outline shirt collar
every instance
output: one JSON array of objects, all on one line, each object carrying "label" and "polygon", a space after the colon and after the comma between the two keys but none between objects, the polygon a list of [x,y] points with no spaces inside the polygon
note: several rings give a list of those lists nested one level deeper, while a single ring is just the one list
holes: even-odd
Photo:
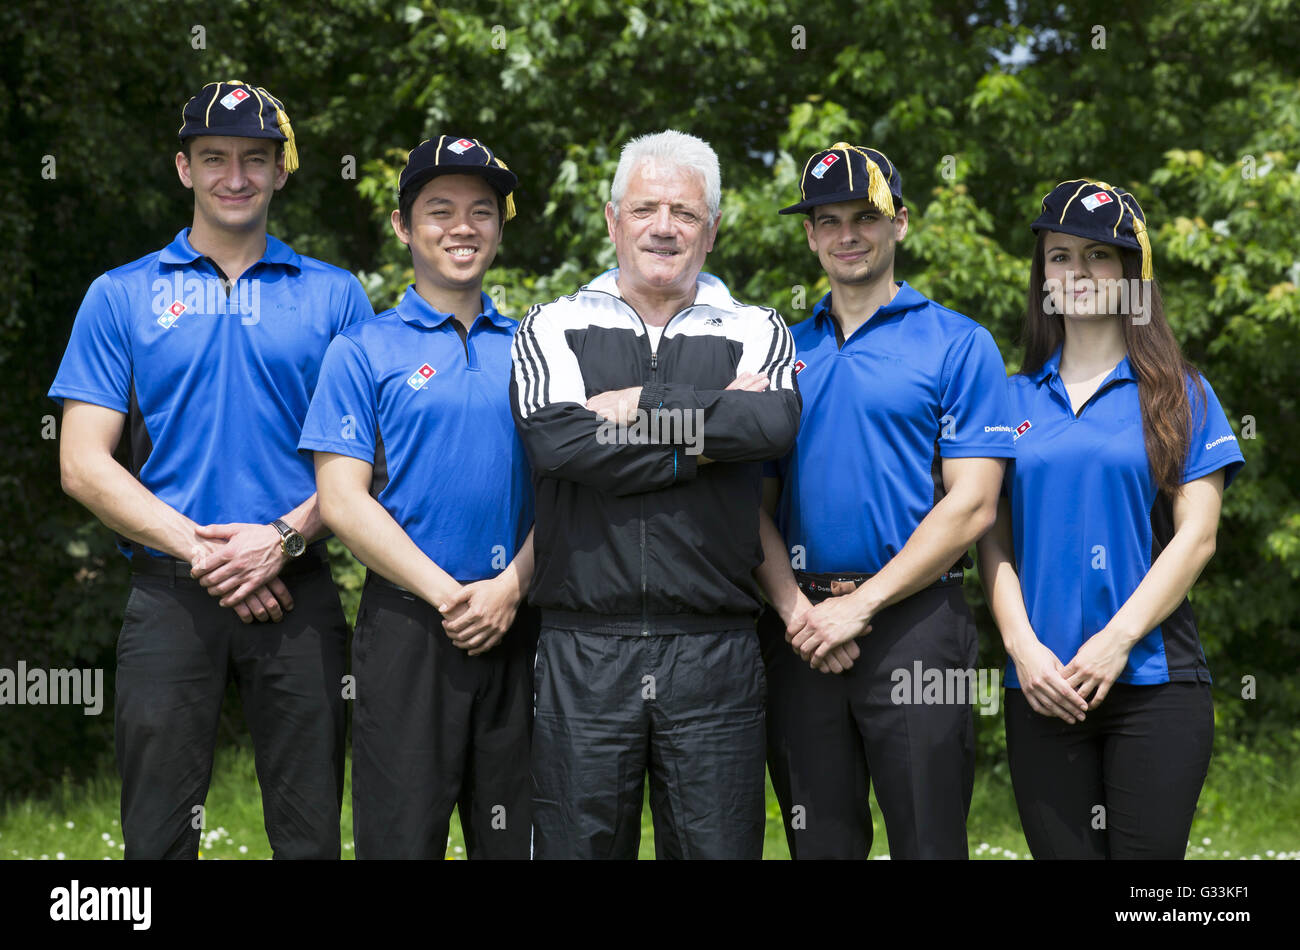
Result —
[{"label": "shirt collar", "polygon": [[[414,285],[409,285],[402,299],[395,309],[400,317],[409,324],[430,329],[437,328],[455,315],[441,312],[434,307],[418,293]],[[498,313],[491,298],[485,293],[480,292],[481,311],[480,315],[499,328],[509,327],[511,321]]]},{"label": "shirt collar", "polygon": [[[702,271],[697,278],[695,299],[691,306],[712,306],[725,309],[732,305],[732,297],[724,282],[715,276]],[[599,275],[587,284],[584,289],[607,293],[622,298],[617,282],[619,269],[615,267]]]},{"label": "shirt collar", "polygon": [[[899,289],[891,301],[880,307],[872,317],[910,310],[927,303],[927,298],[914,289],[906,281],[902,281],[897,284]],[[831,299],[832,295],[829,291],[818,301],[813,310],[812,316],[817,325],[831,310]]]},{"label": "shirt collar", "polygon": [[[1059,366],[1061,358],[1062,347],[1058,345],[1054,352],[1045,360],[1042,366],[1034,376],[1034,381],[1039,384],[1053,376],[1059,375]],[[1127,352],[1107,377],[1101,382],[1103,386],[1112,381],[1122,380],[1137,381],[1136,377]]]},{"label": "shirt collar", "polygon": [[[160,263],[168,265],[186,265],[204,257],[189,241],[190,228],[184,228],[179,231],[174,239],[160,254]],[[257,263],[279,264],[301,270],[301,257],[287,245],[267,233],[265,251]]]}]

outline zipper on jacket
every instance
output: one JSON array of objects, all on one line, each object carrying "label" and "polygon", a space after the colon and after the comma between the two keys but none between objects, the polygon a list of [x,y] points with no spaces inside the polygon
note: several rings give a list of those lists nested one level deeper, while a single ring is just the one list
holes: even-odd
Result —
[{"label": "zipper on jacket", "polygon": [[[649,636],[648,576],[645,507],[644,494],[639,501],[640,512],[639,523],[639,537],[641,566],[642,636]],[[647,325],[637,310],[622,297],[603,291],[590,291],[594,293],[604,293],[619,301],[635,316],[642,325],[646,346],[650,351],[649,366],[649,379],[643,379],[643,383],[655,381],[657,376],[657,347],[652,347]],[[662,329],[660,343],[665,339],[667,327],[673,319],[694,308],[693,302],[672,316]]]},{"label": "zipper on jacket", "polygon": [[[646,536],[645,503],[643,493],[640,499],[640,519],[639,523],[640,535],[642,615],[642,636],[649,636],[648,583],[648,566]],[[649,382],[654,382],[657,376],[657,348],[651,348],[649,364]],[[649,347],[649,335],[647,330],[645,337],[646,342]]]}]

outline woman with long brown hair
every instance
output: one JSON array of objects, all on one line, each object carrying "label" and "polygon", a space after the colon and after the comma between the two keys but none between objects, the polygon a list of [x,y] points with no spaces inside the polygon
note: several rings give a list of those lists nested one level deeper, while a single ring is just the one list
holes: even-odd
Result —
[{"label": "woman with long brown hair", "polygon": [[1210,384],[1185,360],[1164,316],[1142,210],[1133,195],[1100,182],[1078,179],[1060,184],[1045,197],[1033,230],[1039,235],[1032,263],[1022,366],[1009,382],[1017,455],[1008,470],[997,522],[979,544],[981,576],[1008,654],[1005,712],[1009,762],[1024,833],[1035,858],[1182,858],[1212,749],[1213,727],[1210,676],[1186,594],[1214,552],[1222,492],[1245,461]]}]

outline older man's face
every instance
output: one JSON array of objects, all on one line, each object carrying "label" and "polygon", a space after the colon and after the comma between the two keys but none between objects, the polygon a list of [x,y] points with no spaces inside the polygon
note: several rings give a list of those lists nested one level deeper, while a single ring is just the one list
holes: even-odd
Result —
[{"label": "older man's face", "polygon": [[606,214],[610,238],[614,242],[620,271],[619,281],[625,292],[653,295],[688,292],[695,284],[708,252],[712,250],[717,231],[717,221],[710,219],[701,175],[684,169],[666,167],[646,160],[633,170],[616,217],[612,203],[607,203]]}]

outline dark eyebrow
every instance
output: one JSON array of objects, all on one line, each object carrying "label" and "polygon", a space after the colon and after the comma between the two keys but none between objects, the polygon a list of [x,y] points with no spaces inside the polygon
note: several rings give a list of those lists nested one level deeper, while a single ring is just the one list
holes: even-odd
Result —
[{"label": "dark eyebrow", "polygon": [[[1086,251],[1095,247],[1101,247],[1105,248],[1111,246],[1104,242],[1091,242],[1083,246]],[[1057,251],[1066,251],[1068,254],[1069,248],[1062,246],[1055,246],[1048,249],[1049,253]]]},{"label": "dark eyebrow", "polygon": [[[435,204],[444,205],[449,205],[453,203],[451,199],[437,195],[432,195],[424,201],[424,207]],[[493,199],[486,197],[482,197],[471,202],[471,207],[483,206],[494,207],[495,203]]]}]

